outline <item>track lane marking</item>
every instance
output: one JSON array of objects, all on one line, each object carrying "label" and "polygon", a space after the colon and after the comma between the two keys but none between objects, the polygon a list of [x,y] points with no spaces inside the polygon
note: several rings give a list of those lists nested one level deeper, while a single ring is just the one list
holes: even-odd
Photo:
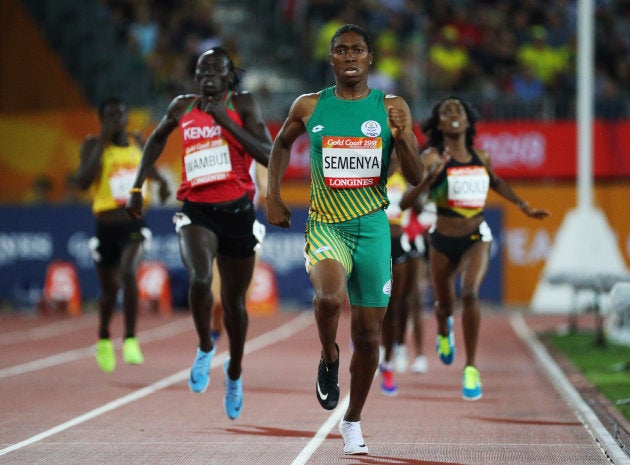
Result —
[{"label": "track lane marking", "polygon": [[[91,345],[80,349],[75,349],[46,357],[1,369],[0,370],[0,379],[35,371],[94,356],[95,346]],[[192,330],[189,318],[182,318],[164,325],[137,333],[142,343],[155,341],[168,338],[185,331]],[[121,341],[117,341],[113,344],[117,347],[121,346]]]},{"label": "track lane marking", "polygon": [[326,421],[325,421],[312,438],[293,461],[291,465],[304,465],[325,439],[332,430],[338,424],[345,412],[349,404],[349,394],[347,394],[336,407]]},{"label": "track lane marking", "polygon": [[71,319],[54,322],[33,328],[16,330],[0,335],[0,346],[18,343],[22,343],[34,340],[40,340],[45,338],[54,337],[90,327],[94,326],[96,318],[91,315],[78,319]]},{"label": "track lane marking", "polygon": [[[117,399],[45,431],[0,450],[0,456],[4,455],[35,443],[123,406],[143,398],[187,379],[191,369],[187,368],[132,393]],[[286,323],[247,342],[245,348],[245,353],[250,353],[262,349],[279,341],[286,339],[311,325],[314,321],[312,312],[301,312],[301,314]],[[212,359],[211,368],[220,367],[227,356],[227,352],[225,350]]]},{"label": "track lane marking", "polygon": [[521,313],[513,313],[510,317],[510,322],[517,336],[526,344],[542,367],[548,379],[568,405],[573,409],[574,413],[594,440],[600,447],[605,455],[616,465],[630,465],[630,459],[602,424],[597,416],[584,400],[547,351],[545,347],[528,327]]},{"label": "track lane marking", "polygon": [[[591,409],[583,400],[561,370],[549,355],[546,350],[529,329],[521,314],[512,314],[510,318],[510,322],[517,336],[527,345],[543,368],[549,378],[556,389],[573,409],[577,416],[595,441],[602,449],[605,455],[611,459],[615,465],[630,465],[630,459],[623,451],[604,427]],[[322,425],[312,438],[293,461],[291,465],[304,465],[325,439],[342,417],[349,403],[349,395],[346,395],[326,421]]]}]

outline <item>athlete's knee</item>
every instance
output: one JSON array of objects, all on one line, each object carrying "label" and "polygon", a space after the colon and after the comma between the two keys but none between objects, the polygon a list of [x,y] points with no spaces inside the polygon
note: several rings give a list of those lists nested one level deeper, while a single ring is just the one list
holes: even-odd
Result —
[{"label": "athlete's knee", "polygon": [[121,274],[121,281],[123,285],[124,286],[128,288],[130,286],[136,286],[137,284],[137,280],[136,276],[135,269],[125,269]]},{"label": "athlete's knee", "polygon": [[379,342],[378,331],[364,330],[352,332],[352,338],[354,350],[360,353],[364,356],[373,357],[378,357],[378,352]]},{"label": "athlete's knee", "polygon": [[189,291],[196,293],[210,293],[211,287],[211,276],[207,274],[197,274],[193,273],[189,278]]},{"label": "athlete's knee", "polygon": [[224,306],[224,323],[226,327],[230,328],[239,327],[243,328],[247,328],[249,322],[248,313],[244,303],[240,304]]},{"label": "athlete's knee", "polygon": [[435,314],[439,317],[445,317],[449,316],[453,313],[453,309],[451,305],[445,302],[437,300],[435,300],[434,305],[434,310]]},{"label": "athlete's knee", "polygon": [[245,296],[237,295],[239,296],[231,296],[226,297],[223,303],[223,311],[226,316],[240,315],[247,314],[246,305],[246,301]]},{"label": "athlete's knee", "polygon": [[346,297],[344,292],[320,292],[315,295],[314,300],[314,307],[320,311],[330,312],[337,311],[341,309],[345,301]]},{"label": "athlete's knee", "polygon": [[102,308],[108,309],[112,308],[116,305],[117,299],[117,292],[107,291],[109,290],[105,290],[101,292],[100,304],[101,303]]},{"label": "athlete's knee", "polygon": [[473,308],[478,306],[479,299],[477,290],[473,288],[462,288],[461,293],[462,306],[465,308]]}]

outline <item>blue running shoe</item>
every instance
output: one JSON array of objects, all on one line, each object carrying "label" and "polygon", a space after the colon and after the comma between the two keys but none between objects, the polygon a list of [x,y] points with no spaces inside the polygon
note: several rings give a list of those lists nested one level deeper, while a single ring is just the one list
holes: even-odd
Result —
[{"label": "blue running shoe", "polygon": [[210,378],[209,374],[211,361],[216,351],[215,347],[209,352],[205,352],[198,348],[196,355],[190,374],[188,384],[191,391],[197,393],[203,393],[209,384]]},{"label": "blue running shoe", "polygon": [[455,357],[455,343],[453,327],[453,318],[452,316],[447,319],[448,332],[448,336],[443,336],[438,334],[436,343],[436,347],[438,355],[441,360],[444,364],[448,365],[452,363]]},{"label": "blue running shoe", "polygon": [[482,396],[482,388],[479,371],[475,367],[471,366],[466,366],[463,375],[463,381],[462,396],[464,400],[470,400],[472,401],[480,399]]},{"label": "blue running shoe", "polygon": [[228,374],[228,369],[230,361],[228,357],[223,364],[224,371],[226,378],[226,394],[224,400],[224,407],[228,417],[233,420],[239,417],[242,409],[243,399],[242,376],[236,380],[231,380]]}]

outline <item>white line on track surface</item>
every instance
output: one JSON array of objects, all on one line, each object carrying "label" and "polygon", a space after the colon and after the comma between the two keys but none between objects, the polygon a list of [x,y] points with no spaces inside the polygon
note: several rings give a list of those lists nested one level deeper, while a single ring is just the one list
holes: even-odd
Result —
[{"label": "white line on track surface", "polygon": [[623,451],[601,422],[597,416],[569,381],[539,340],[530,331],[521,314],[515,313],[509,319],[515,332],[522,341],[526,343],[556,389],[574,411],[576,415],[596,442],[599,444],[606,456],[610,458],[615,465],[630,465],[630,459]]},{"label": "white line on track surface", "polygon": [[349,393],[340,401],[327,420],[318,430],[315,435],[303,449],[297,457],[293,461],[291,465],[304,465],[307,461],[332,430],[339,423],[349,404]]},{"label": "white line on track surface", "polygon": [[[0,369],[0,379],[22,374],[94,356],[94,345],[91,346],[64,352],[6,368]],[[144,343],[168,338],[185,331],[193,330],[191,322],[189,318],[182,318],[173,322],[149,330],[141,331],[138,335],[140,342]],[[121,342],[117,341],[114,346],[120,346]]]},{"label": "white line on track surface", "polygon": [[9,344],[20,343],[52,337],[73,332],[79,329],[90,327],[95,325],[96,318],[91,318],[87,316],[79,319],[66,319],[34,328],[14,331],[0,335],[0,346]]},{"label": "white line on track surface", "polygon": [[[20,442],[0,450],[0,456],[30,445],[111,411],[155,393],[187,379],[189,372],[188,368],[170,376],[88,412]],[[279,327],[261,335],[246,343],[245,353],[250,353],[268,346],[287,338],[306,328],[314,321],[312,313],[302,312],[301,314]],[[212,359],[211,367],[221,366],[227,355],[225,351]]]}]

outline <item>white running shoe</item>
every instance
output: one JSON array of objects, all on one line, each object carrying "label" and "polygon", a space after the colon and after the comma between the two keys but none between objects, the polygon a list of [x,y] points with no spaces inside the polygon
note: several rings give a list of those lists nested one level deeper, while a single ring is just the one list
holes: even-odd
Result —
[{"label": "white running shoe", "polygon": [[422,355],[416,357],[410,368],[411,372],[414,373],[419,374],[423,374],[428,372],[428,365],[426,356]]},{"label": "white running shoe", "polygon": [[350,422],[342,419],[339,424],[339,431],[342,437],[344,444],[344,454],[349,455],[368,455],[368,448],[364,441],[361,430],[360,421],[356,422]]},{"label": "white running shoe", "polygon": [[406,345],[402,344],[394,346],[393,352],[394,366],[396,373],[403,373],[407,371],[408,365],[408,358]]}]

